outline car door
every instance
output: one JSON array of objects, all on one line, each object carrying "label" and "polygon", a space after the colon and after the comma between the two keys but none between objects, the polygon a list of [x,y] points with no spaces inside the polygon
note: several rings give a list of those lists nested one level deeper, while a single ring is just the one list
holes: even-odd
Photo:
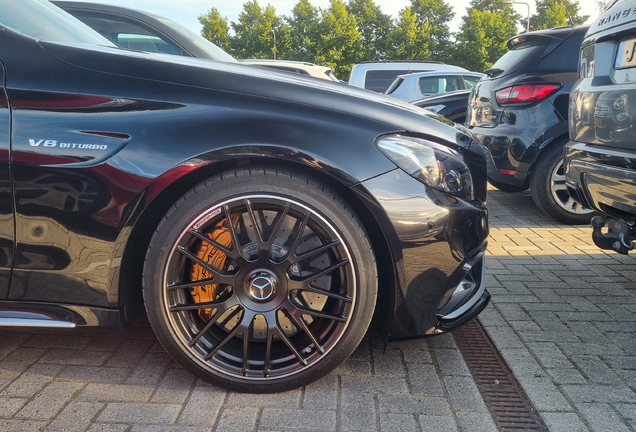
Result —
[{"label": "car door", "polygon": [[7,298],[11,275],[11,270],[14,258],[14,251],[15,235],[14,228],[13,199],[10,171],[10,116],[8,100],[5,88],[5,76],[3,64],[0,61],[0,299]]}]

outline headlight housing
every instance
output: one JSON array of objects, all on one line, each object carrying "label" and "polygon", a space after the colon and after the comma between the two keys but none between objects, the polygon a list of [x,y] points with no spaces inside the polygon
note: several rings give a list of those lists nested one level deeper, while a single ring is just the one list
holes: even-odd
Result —
[{"label": "headlight housing", "polygon": [[444,192],[472,200],[474,198],[472,177],[468,167],[459,153],[449,148],[420,138],[398,135],[381,136],[375,143],[381,152],[401,169],[426,185]]}]

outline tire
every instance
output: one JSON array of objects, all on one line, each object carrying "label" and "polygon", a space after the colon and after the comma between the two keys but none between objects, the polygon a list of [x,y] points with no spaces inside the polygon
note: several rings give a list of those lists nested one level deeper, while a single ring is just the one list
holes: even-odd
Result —
[{"label": "tire", "polygon": [[143,293],[147,314],[155,334],[169,354],[182,366],[205,381],[234,391],[264,393],[285,391],[307,385],[332,371],[354,351],[366,333],[374,312],[377,295],[377,273],[373,251],[365,231],[354,212],[339,195],[323,183],[294,171],[261,168],[228,171],[209,179],[193,188],[174,204],[159,224],[148,248],[143,273]]},{"label": "tire", "polygon": [[535,163],[535,168],[530,179],[530,188],[533,199],[537,206],[544,212],[560,222],[572,225],[589,224],[591,219],[595,214],[593,210],[584,206],[581,202],[570,194],[565,184],[565,175],[563,165],[563,144],[557,144],[543,150],[539,159]]}]

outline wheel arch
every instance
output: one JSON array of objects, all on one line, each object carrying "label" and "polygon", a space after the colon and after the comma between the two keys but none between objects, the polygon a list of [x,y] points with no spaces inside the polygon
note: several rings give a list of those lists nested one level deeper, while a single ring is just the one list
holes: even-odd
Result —
[{"label": "wheel arch", "polygon": [[[125,315],[125,319],[130,323],[143,309],[142,286],[142,270],[147,248],[155,230],[168,210],[183,194],[202,181],[229,169],[256,167],[278,167],[286,169],[299,170],[327,184],[340,194],[353,209],[363,224],[371,243],[375,255],[378,274],[378,298],[376,304],[394,304],[396,284],[396,278],[390,246],[384,235],[379,222],[359,195],[351,190],[344,180],[345,176],[333,176],[312,165],[283,159],[250,157],[239,157],[218,162],[205,164],[184,174],[173,181],[155,195],[135,220],[130,229],[130,233],[125,244],[119,278],[119,304]],[[394,307],[376,308],[375,322],[380,325],[383,338],[387,340],[393,320]]]}]

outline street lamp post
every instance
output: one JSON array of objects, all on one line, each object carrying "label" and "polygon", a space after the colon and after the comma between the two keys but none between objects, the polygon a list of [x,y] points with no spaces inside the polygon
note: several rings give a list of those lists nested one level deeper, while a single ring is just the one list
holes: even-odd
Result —
[{"label": "street lamp post", "polygon": [[516,1],[512,0],[506,0],[505,3],[512,4],[522,4],[526,5],[528,9],[527,20],[527,32],[531,31],[530,30],[530,7],[529,3],[525,2]]},{"label": "street lamp post", "polygon": [[274,42],[273,57],[275,61],[276,59],[276,33],[274,29],[271,29],[271,33],[273,34],[273,44]]}]

